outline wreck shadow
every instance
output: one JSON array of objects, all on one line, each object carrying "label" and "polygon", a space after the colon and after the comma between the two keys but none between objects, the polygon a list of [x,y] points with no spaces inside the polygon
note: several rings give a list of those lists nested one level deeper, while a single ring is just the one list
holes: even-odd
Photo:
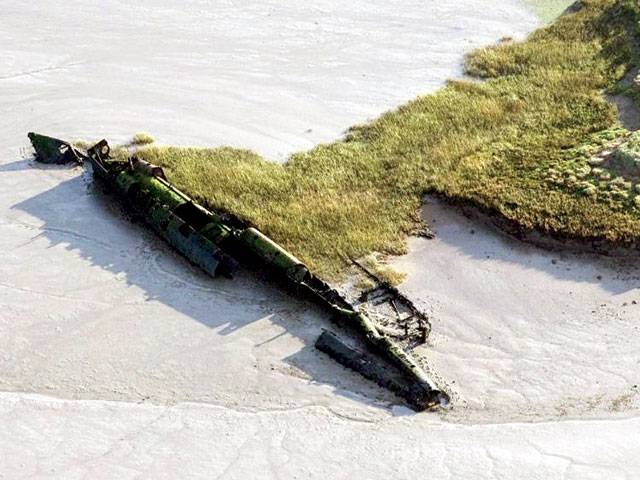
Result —
[{"label": "wreck shadow", "polygon": [[79,165],[74,163],[69,163],[64,165],[54,164],[47,164],[38,162],[33,158],[25,158],[6,163],[0,163],[0,173],[8,173],[13,172],[35,170],[48,171],[73,170],[80,167]]},{"label": "wreck shadow", "polygon": [[[13,162],[5,163],[0,164],[0,172],[8,172],[21,171],[33,168],[37,165],[35,161],[27,159],[21,159]],[[41,166],[46,167],[45,164]]]},{"label": "wreck shadow", "polygon": [[474,211],[463,210],[438,198],[429,196],[425,198],[421,214],[424,221],[431,226],[438,240],[472,260],[493,261],[516,265],[528,270],[542,272],[563,281],[595,284],[613,295],[621,294],[640,287],[640,253],[627,256],[609,256],[597,253],[577,252],[572,245],[567,244],[565,249],[562,244],[551,247],[540,246],[512,237],[494,225],[486,218]]},{"label": "wreck shadow", "polygon": [[[37,227],[36,237],[47,239],[50,248],[61,247],[74,252],[91,265],[111,273],[142,292],[146,301],[157,301],[216,331],[221,336],[231,335],[256,322],[266,320],[279,326],[282,332],[300,339],[304,345],[300,350],[280,360],[302,372],[301,376],[310,382],[329,385],[336,394],[356,400],[368,405],[383,408],[375,400],[385,399],[387,403],[402,403],[398,398],[343,367],[315,349],[314,343],[324,327],[339,331],[329,320],[329,314],[305,301],[299,300],[275,286],[259,280],[260,275],[241,268],[233,280],[210,277],[191,264],[146,228],[136,222],[123,211],[116,199],[94,183],[90,171],[85,170],[82,175],[58,183],[55,187],[13,205],[11,209],[26,213],[43,223]],[[49,170],[71,169],[76,167],[41,165],[28,160],[22,160],[0,166],[1,173],[34,168]],[[282,334],[262,343],[268,343]],[[255,348],[263,346],[256,342]]]}]

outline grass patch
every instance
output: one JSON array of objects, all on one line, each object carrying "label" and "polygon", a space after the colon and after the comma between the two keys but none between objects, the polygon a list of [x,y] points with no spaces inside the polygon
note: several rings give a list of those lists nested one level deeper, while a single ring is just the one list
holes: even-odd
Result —
[{"label": "grass patch", "polygon": [[139,132],[134,135],[132,139],[131,144],[137,146],[147,145],[152,143],[155,141],[154,137],[149,134],[145,132]]},{"label": "grass patch", "polygon": [[550,22],[556,18],[571,5],[572,1],[570,0],[525,0],[525,3],[529,5],[544,22]]},{"label": "grass patch", "polygon": [[[627,198],[586,194],[578,176],[565,171],[586,171],[591,150],[604,146],[601,136],[623,137],[629,133],[618,127],[615,108],[604,100],[600,92],[614,87],[635,61],[631,39],[638,37],[639,6],[633,0],[584,0],[583,8],[534,33],[525,42],[507,42],[474,52],[467,59],[467,72],[486,81],[453,81],[436,93],[420,97],[368,124],[352,127],[344,139],[293,155],[285,165],[268,162],[251,151],[228,148],[204,149],[149,146],[138,151],[141,158],[163,166],[171,181],[209,207],[233,213],[281,243],[327,279],[335,279],[345,266],[345,257],[361,257],[374,252],[399,255],[406,251],[406,236],[417,227],[422,196],[432,191],[497,213],[522,227],[584,239],[629,241],[640,236],[640,205],[631,185]],[[553,182],[553,171],[562,180]]]},{"label": "grass patch", "polygon": [[398,272],[389,266],[384,264],[384,261],[374,254],[370,254],[359,260],[360,264],[375,275],[380,279],[394,285],[400,284],[404,280],[406,276],[404,273]]}]

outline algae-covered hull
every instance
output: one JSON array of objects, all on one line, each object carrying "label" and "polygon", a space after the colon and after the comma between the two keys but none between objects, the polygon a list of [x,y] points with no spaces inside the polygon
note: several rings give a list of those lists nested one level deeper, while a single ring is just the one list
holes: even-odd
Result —
[{"label": "algae-covered hull", "polygon": [[[211,276],[223,275],[230,278],[240,263],[252,268],[267,271],[274,279],[326,308],[336,323],[349,330],[358,342],[345,342],[333,333],[323,332],[315,346],[344,365],[402,396],[416,409],[422,410],[444,403],[447,398],[408,353],[380,330],[375,323],[351,304],[334,289],[316,276],[297,258],[257,229],[231,222],[224,216],[200,206],[168,181],[161,168],[140,160],[133,156],[124,161],[111,158],[109,145],[104,139],[85,152],[64,141],[34,133],[28,133],[36,153],[36,160],[45,163],[89,162],[96,178],[110,191],[116,194],[126,209],[139,218],[175,249]],[[396,290],[394,298],[404,300]]]}]

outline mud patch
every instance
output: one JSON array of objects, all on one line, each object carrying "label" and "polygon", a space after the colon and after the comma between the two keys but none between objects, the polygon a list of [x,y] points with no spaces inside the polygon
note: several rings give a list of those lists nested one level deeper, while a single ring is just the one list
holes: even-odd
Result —
[{"label": "mud patch", "polygon": [[617,94],[613,95],[605,95],[606,100],[615,105],[618,111],[618,119],[623,126],[628,130],[632,131],[636,131],[640,129],[640,109],[632,98],[624,94]]}]

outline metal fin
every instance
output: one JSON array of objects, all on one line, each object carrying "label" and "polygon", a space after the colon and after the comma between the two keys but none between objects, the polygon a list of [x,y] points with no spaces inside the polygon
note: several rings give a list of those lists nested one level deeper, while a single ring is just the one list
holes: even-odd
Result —
[{"label": "metal fin", "polygon": [[28,136],[36,152],[36,161],[47,164],[64,164],[72,162],[82,163],[85,156],[78,150],[69,143],[56,138],[30,132]]}]

